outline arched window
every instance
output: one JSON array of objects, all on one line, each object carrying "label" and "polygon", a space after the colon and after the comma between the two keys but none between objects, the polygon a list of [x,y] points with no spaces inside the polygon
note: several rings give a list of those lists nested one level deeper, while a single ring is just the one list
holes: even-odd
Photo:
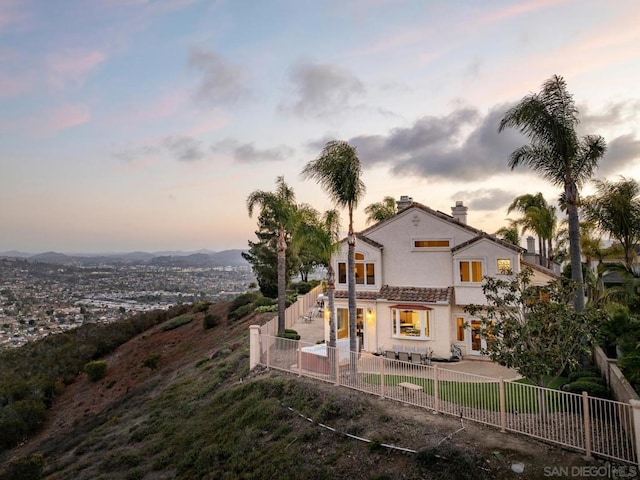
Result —
[{"label": "arched window", "polygon": [[[366,261],[364,253],[356,252],[354,256],[355,258],[355,263],[356,285],[375,285],[375,263]],[[338,284],[347,284],[347,266],[346,262],[338,262]]]}]

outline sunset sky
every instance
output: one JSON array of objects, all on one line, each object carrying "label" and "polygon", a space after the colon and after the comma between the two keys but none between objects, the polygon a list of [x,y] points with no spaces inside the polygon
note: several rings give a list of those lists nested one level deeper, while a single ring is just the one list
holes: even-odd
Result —
[{"label": "sunset sky", "polygon": [[295,189],[297,199],[322,211],[332,207],[316,183],[299,180],[303,166],[318,155],[327,140],[343,138],[358,148],[368,192],[358,210],[356,229],[365,228],[364,206],[388,196],[408,195],[431,208],[448,213],[458,199],[469,207],[468,223],[490,233],[507,223],[507,206],[519,194],[543,192],[548,201],[556,201],[560,191],[525,169],[508,170],[508,154],[526,141],[514,131],[497,134],[498,123],[506,109],[555,74],[563,76],[581,111],[580,133],[604,135],[609,147],[595,178],[640,177],[640,4],[635,0],[492,0],[480,1],[371,0],[341,1],[271,0],[0,0],[0,251],[84,253],[245,248],[257,225],[247,214],[246,198],[254,189],[273,190],[279,174]]}]

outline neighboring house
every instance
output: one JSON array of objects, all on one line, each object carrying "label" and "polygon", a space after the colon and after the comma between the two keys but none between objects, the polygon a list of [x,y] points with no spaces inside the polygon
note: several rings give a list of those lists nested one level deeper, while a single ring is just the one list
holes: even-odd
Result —
[{"label": "neighboring house", "polygon": [[[467,208],[459,200],[452,209],[452,215],[435,211],[404,196],[398,202],[398,213],[358,233],[355,258],[357,302],[357,332],[360,347],[365,351],[391,350],[395,344],[410,350],[417,348],[419,352],[429,348],[435,357],[449,358],[452,345],[457,345],[465,356],[480,355],[484,342],[480,335],[480,321],[466,314],[463,309],[465,305],[487,303],[482,291],[482,278],[520,272],[525,264],[534,270],[533,283],[542,285],[557,277],[551,270],[523,261],[524,249],[506,242],[466,224]],[[348,338],[347,261],[347,246],[345,238],[338,253],[332,259],[336,275],[335,303],[338,338]],[[328,324],[324,334],[328,340]]]}]

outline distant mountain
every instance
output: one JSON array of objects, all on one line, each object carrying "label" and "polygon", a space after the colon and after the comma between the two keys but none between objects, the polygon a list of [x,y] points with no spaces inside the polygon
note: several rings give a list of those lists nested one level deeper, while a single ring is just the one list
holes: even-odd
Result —
[{"label": "distant mountain", "polygon": [[157,256],[149,261],[149,264],[171,266],[197,266],[201,267],[210,266],[241,266],[248,265],[248,262],[241,256],[242,250],[237,249],[227,250],[211,254],[201,253],[195,253],[182,256],[174,256],[170,255],[164,256]]},{"label": "distant mountain", "polygon": [[46,263],[61,265],[69,265],[73,264],[77,262],[73,257],[65,254],[54,252],[47,252],[28,257],[28,261]]},{"label": "distant mountain", "polygon": [[51,251],[34,255],[17,251],[1,252],[0,257],[6,257],[25,258],[29,261],[62,265],[95,265],[109,263],[128,263],[160,265],[184,267],[233,266],[248,266],[248,262],[240,254],[244,251],[240,249],[223,250],[219,252],[204,249],[193,252],[176,251],[156,252],[152,253],[140,251],[124,253],[87,254],[65,254]]},{"label": "distant mountain", "polygon": [[33,253],[29,253],[12,250],[13,251],[0,252],[0,257],[8,257],[23,258],[27,258],[33,256]]},{"label": "distant mountain", "polygon": [[228,250],[224,250],[211,255],[218,265],[231,266],[244,266],[249,264],[240,254],[245,250],[237,249],[232,249]]}]

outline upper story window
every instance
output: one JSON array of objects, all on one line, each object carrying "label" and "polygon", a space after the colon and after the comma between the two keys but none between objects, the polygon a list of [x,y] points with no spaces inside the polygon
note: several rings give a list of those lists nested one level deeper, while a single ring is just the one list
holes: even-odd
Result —
[{"label": "upper story window", "polygon": [[[355,252],[355,267],[356,285],[375,285],[375,264],[372,262],[366,262],[364,254]],[[338,262],[338,284],[347,284],[347,262]]]},{"label": "upper story window", "polygon": [[482,281],[483,273],[483,262],[479,260],[460,260],[459,264],[460,282],[465,283],[479,283]]},{"label": "upper story window", "polygon": [[512,268],[511,259],[497,259],[497,270],[499,274],[503,274],[507,275],[512,273]]},{"label": "upper story window", "polygon": [[392,336],[395,338],[404,338],[408,339],[425,340],[431,339],[430,311],[423,309],[397,308],[391,308],[392,318]]},{"label": "upper story window", "polygon": [[450,249],[450,239],[413,239],[413,248],[417,250],[428,249]]}]

